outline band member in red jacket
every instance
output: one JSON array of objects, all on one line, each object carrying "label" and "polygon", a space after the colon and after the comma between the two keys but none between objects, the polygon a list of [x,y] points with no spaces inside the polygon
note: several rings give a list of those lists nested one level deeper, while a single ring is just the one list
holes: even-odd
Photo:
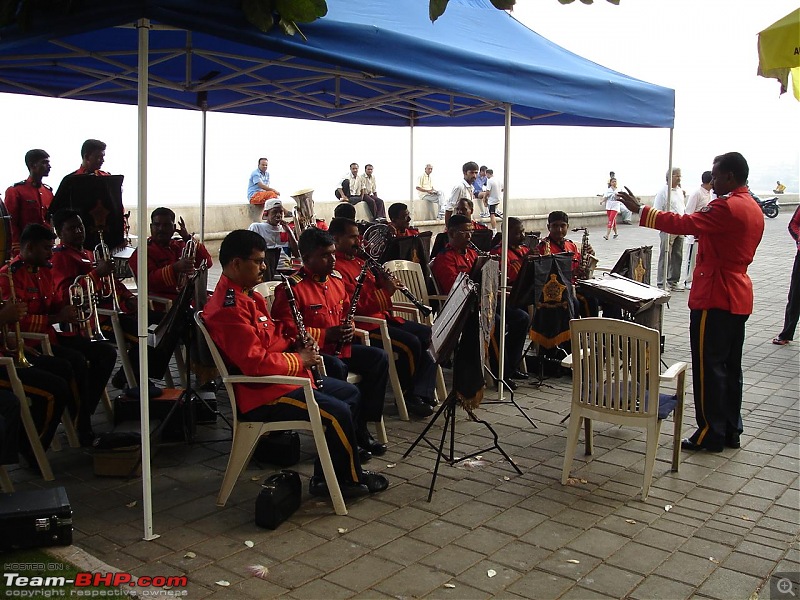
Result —
[{"label": "band member in red jacket", "polygon": [[[518,276],[526,256],[530,253],[530,249],[522,244],[525,238],[525,233],[524,226],[521,220],[514,217],[509,217],[508,222],[509,239],[508,243],[507,262],[507,277],[509,285],[513,285]],[[491,254],[500,256],[502,252],[502,238],[499,243],[491,250]]]},{"label": "band member in red jacket", "polygon": [[419,235],[419,229],[410,226],[411,219],[407,204],[401,203],[394,203],[388,208],[389,226],[392,233],[395,237],[406,237]]},{"label": "band member in red jacket", "polygon": [[[168,208],[160,207],[151,212],[150,235],[147,241],[148,247],[148,293],[174,300],[179,294],[178,286],[181,275],[189,275],[204,263],[209,269],[213,263],[211,256],[203,245],[198,243],[194,262],[186,258],[181,258],[186,244],[192,237],[187,230],[183,218],[179,219],[177,228],[175,222],[175,213]],[[138,280],[138,248],[129,259],[129,264]],[[180,235],[180,239],[172,239],[176,232]]]},{"label": "band member in red jacket", "polygon": [[564,211],[553,211],[548,216],[548,235],[539,242],[534,252],[537,255],[543,256],[552,254],[567,253],[572,253],[572,281],[574,284],[577,278],[581,260],[581,254],[577,245],[572,241],[566,238],[569,228],[569,217]]},{"label": "band member in red jacket", "polygon": [[48,227],[47,212],[54,197],[51,187],[42,182],[43,177],[48,176],[51,168],[49,155],[46,151],[39,149],[34,149],[27,152],[25,156],[25,164],[29,171],[28,178],[15,184],[7,189],[5,195],[5,202],[6,208],[11,218],[11,256],[19,255],[21,234],[27,224],[36,223]]},{"label": "band member in red jacket", "polygon": [[[443,294],[449,293],[459,273],[470,273],[478,256],[476,251],[469,247],[471,236],[474,230],[472,221],[466,215],[454,214],[448,222],[447,228],[449,242],[443,251],[437,255],[431,264],[431,271],[439,290]],[[506,338],[504,364],[504,376],[509,387],[514,389],[518,386],[511,379],[527,379],[529,375],[519,370],[519,367],[530,322],[529,314],[523,309],[508,307],[506,313]],[[494,374],[498,373],[498,364],[499,346],[497,334],[500,320],[498,311],[495,316],[495,325],[491,347],[490,358]]]},{"label": "band member in red jacket", "polygon": [[[223,272],[214,292],[204,310],[204,322],[228,367],[247,376],[284,375],[311,379],[309,369],[320,362],[318,348],[312,339],[297,340],[296,332],[288,330],[283,322],[273,320],[269,315],[264,298],[251,288],[261,282],[266,269],[264,239],[253,231],[236,230],[228,234],[221,244],[219,256]],[[353,385],[329,377],[323,377],[323,389],[314,391],[325,429],[325,436],[343,496],[348,498],[386,490],[389,481],[382,475],[362,470],[356,449],[355,431],[352,414],[359,402],[359,392]],[[308,413],[302,388],[279,384],[234,384],[237,406],[243,421],[265,421],[308,420]],[[320,462],[316,460],[309,493],[320,496],[328,494]]]},{"label": "band member in red jacket", "polygon": [[712,452],[722,451],[724,447],[739,448],[743,427],[741,413],[743,387],[742,356],[746,322],[753,309],[753,287],[747,271],[763,235],[764,221],[760,208],[752,199],[746,185],[750,167],[739,152],[730,152],[714,158],[711,172],[713,189],[717,197],[700,211],[684,216],[643,206],[630,190],[617,193],[620,200],[635,213],[641,212],[640,225],[672,234],[699,236],[699,244],[695,272],[688,302],[690,313],[690,332],[695,410],[698,429],[681,444],[685,450],[705,449]]},{"label": "band member in red jacket", "polygon": [[[22,234],[20,255],[9,264],[0,269],[0,273],[12,273],[16,297],[28,305],[28,314],[19,321],[22,331],[48,334],[53,342],[54,357],[67,360],[71,366],[76,386],[75,402],[70,408],[77,421],[77,428],[82,445],[90,445],[94,438],[90,419],[100,400],[116,361],[116,349],[108,342],[92,342],[78,333],[76,307],[63,301],[55,292],[50,261],[53,254],[53,242],[55,236],[50,229],[38,224],[26,226]],[[0,275],[0,287],[4,298],[10,297],[9,278]],[[58,322],[63,331],[56,336],[54,326]],[[64,331],[66,323],[70,325],[72,332]]]},{"label": "band member in red jacket", "polygon": [[[350,309],[350,297],[346,291],[341,274],[336,270],[335,245],[333,238],[326,232],[313,227],[303,231],[298,242],[304,265],[289,281],[308,333],[319,344],[328,375],[346,381],[348,371],[360,374],[362,380],[357,384],[362,398],[355,418],[357,439],[362,450],[362,461],[369,460],[369,453],[382,456],[387,447],[373,439],[367,428],[366,422],[379,422],[382,417],[388,379],[388,355],[380,348],[353,343],[354,325],[346,319]],[[295,336],[296,331],[284,283],[275,289],[275,299],[271,311],[273,318],[286,324]],[[334,356],[340,339],[343,343],[340,356]]]},{"label": "band member in red jacket", "polygon": [[[393,316],[392,296],[401,282],[381,273],[378,280],[373,271],[368,268],[365,273],[364,282],[355,314],[386,320],[392,342],[392,350],[398,354],[397,368],[407,407],[412,414],[423,417],[430,416],[436,403],[434,398],[436,366],[427,351],[431,341],[431,330],[429,326]],[[332,220],[329,231],[336,243],[336,270],[341,274],[348,297],[352,297],[365,261],[358,256],[360,245],[358,225],[354,220],[337,218]],[[370,332],[370,343],[374,346],[383,347],[378,325],[361,322],[356,322],[357,326]]]}]

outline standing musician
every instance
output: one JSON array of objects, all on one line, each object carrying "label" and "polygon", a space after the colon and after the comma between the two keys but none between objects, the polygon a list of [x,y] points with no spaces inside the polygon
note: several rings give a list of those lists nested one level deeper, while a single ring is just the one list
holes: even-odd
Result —
[{"label": "standing musician", "polygon": [[[298,344],[286,325],[293,320],[281,321],[270,318],[263,296],[251,289],[261,282],[266,269],[264,240],[258,234],[245,230],[235,230],[228,234],[221,244],[219,256],[223,271],[215,290],[204,310],[204,319],[209,332],[226,363],[235,371],[247,376],[286,375],[311,379],[309,368],[320,361],[317,345],[308,339]],[[357,451],[353,414],[358,409],[359,393],[356,386],[324,376],[322,390],[315,389],[314,393],[325,428],[325,437],[343,496],[349,498],[385,490],[390,482],[382,475],[362,470]],[[243,421],[262,421],[309,420],[303,389],[280,384],[234,384],[237,406]],[[310,494],[320,496],[329,494],[320,463],[317,459],[310,485]]]},{"label": "standing musician", "polygon": [[[30,354],[27,358],[33,366],[16,370],[18,377],[22,383],[25,394],[30,403],[30,409],[39,439],[44,449],[48,449],[60,421],[65,407],[75,401],[69,381],[73,378],[70,362],[53,357]],[[0,349],[0,355],[15,358],[17,354],[17,341],[13,326],[27,315],[27,304],[6,300],[0,308],[0,325],[3,331],[3,343]],[[24,428],[20,426],[18,438],[18,451],[32,468],[39,469]],[[0,389],[12,390],[7,371],[4,367],[0,372]],[[58,373],[65,374],[69,379],[61,378]]]},{"label": "standing musician", "polygon": [[[211,256],[202,244],[197,243],[195,261],[182,257],[187,243],[192,237],[187,230],[184,221],[180,217],[177,228],[175,224],[175,213],[168,208],[160,207],[151,212],[150,235],[147,241],[148,247],[148,293],[174,300],[178,297],[179,291],[178,286],[181,275],[190,275],[204,263],[209,269],[213,263]],[[138,248],[129,259],[129,265],[138,280]],[[173,239],[173,234],[177,231],[180,236],[179,240]]]},{"label": "standing musician", "polygon": [[416,228],[410,227],[411,217],[407,205],[403,203],[394,203],[388,208],[389,224],[390,230],[395,237],[403,237],[418,236],[420,231]]},{"label": "standing musician", "polygon": [[[525,231],[523,223],[520,219],[513,217],[508,217],[508,228],[509,236],[508,241],[507,264],[507,279],[509,285],[513,285],[516,281],[526,256],[530,253],[530,249],[522,244],[525,238]],[[499,243],[489,252],[493,255],[501,256],[502,248],[502,238]]]},{"label": "standing musician", "polygon": [[[431,271],[439,290],[443,294],[449,293],[459,273],[470,273],[478,256],[477,252],[470,246],[472,233],[474,229],[473,223],[467,216],[455,214],[448,220],[447,231],[449,241],[444,250],[438,254],[431,264]],[[516,384],[510,379],[527,379],[527,374],[520,371],[519,366],[530,321],[528,313],[522,309],[508,307],[506,313],[506,339],[504,365],[504,373],[511,389],[516,389]],[[493,370],[497,373],[497,358],[499,354],[499,345],[497,341],[499,318],[499,311],[495,316],[495,325],[493,336],[492,351],[490,355]]]},{"label": "standing musician", "polygon": [[[53,214],[53,224],[61,243],[53,249],[52,272],[56,296],[62,302],[68,304],[71,300],[70,287],[80,275],[87,275],[91,277],[96,290],[101,290],[105,279],[106,288],[114,274],[112,260],[98,260],[96,265],[94,253],[84,249],[85,229],[80,216],[77,212],[69,209],[62,209]],[[114,290],[118,305],[123,311],[120,315],[120,323],[128,341],[138,346],[137,323],[137,301],[135,295],[120,281],[115,281]],[[150,373],[161,373],[168,363],[170,356],[157,348],[148,347]],[[134,346],[127,352],[133,369],[138,369],[138,348]],[[122,378],[125,372],[120,368],[119,375],[114,377],[113,383],[116,387],[123,388]],[[104,308],[113,308],[112,298],[105,299],[100,298],[99,305]],[[106,317],[102,317],[104,333],[108,333],[111,329]]]},{"label": "standing musician", "polygon": [[91,424],[91,417],[100,400],[116,361],[116,349],[106,342],[92,342],[76,332],[65,332],[55,335],[54,324],[70,324],[77,330],[77,311],[75,306],[65,302],[56,295],[50,261],[53,255],[53,241],[56,237],[51,230],[41,225],[35,224],[26,227],[22,234],[20,255],[0,270],[0,289],[6,299],[10,297],[9,278],[2,273],[12,273],[16,299],[28,304],[28,313],[19,321],[22,331],[48,334],[52,341],[54,357],[67,359],[73,371],[75,402],[70,406],[73,416],[77,415],[77,429],[82,445],[90,445],[94,437]]},{"label": "standing musician", "polygon": [[[367,269],[355,314],[386,320],[392,342],[392,349],[398,353],[398,373],[409,412],[417,416],[426,417],[431,415],[436,402],[434,398],[436,366],[427,351],[431,341],[431,328],[423,324],[408,321],[392,315],[392,295],[403,284],[382,271],[377,280],[374,271]],[[360,247],[359,230],[355,221],[348,219],[332,219],[329,230],[336,243],[336,270],[341,274],[348,297],[352,297],[365,261],[358,257]],[[359,323],[359,327],[370,331],[370,341],[373,346],[383,347],[378,324]],[[390,206],[390,216],[393,209],[397,204]]]},{"label": "standing musician", "polygon": [[681,442],[683,450],[719,452],[725,447],[739,448],[743,427],[741,415],[743,388],[742,357],[746,322],[753,309],[753,286],[747,271],[764,233],[764,219],[760,209],[750,195],[746,184],[749,173],[748,163],[739,152],[731,152],[714,157],[711,171],[713,192],[718,196],[701,210],[688,215],[681,215],[644,206],[628,189],[617,194],[619,198],[632,212],[641,213],[640,225],[674,235],[690,234],[700,236],[696,268],[688,302],[690,313],[690,332],[695,410],[698,429],[689,437]]},{"label": "standing musician", "polygon": [[51,167],[48,153],[41,149],[31,149],[25,155],[25,164],[29,171],[28,178],[15,184],[7,189],[5,195],[5,204],[11,219],[11,256],[19,255],[20,247],[20,236],[26,225],[33,223],[49,226],[46,215],[49,207],[54,197],[51,187],[43,183],[42,179],[49,175]]},{"label": "standing musician", "polygon": [[79,175],[86,174],[100,176],[110,176],[108,172],[101,170],[105,157],[106,143],[95,139],[86,139],[82,145],[81,150],[81,157],[82,161],[80,167],[72,174]]},{"label": "standing musician", "polygon": [[[380,348],[351,343],[355,330],[352,319],[346,319],[350,309],[350,297],[347,293],[342,275],[334,269],[336,265],[336,248],[334,240],[327,232],[314,228],[309,228],[302,233],[299,240],[299,246],[303,261],[303,267],[289,279],[308,333],[320,347],[328,375],[346,381],[348,370],[361,375],[362,379],[358,386],[361,398],[356,417],[356,437],[362,450],[362,461],[369,458],[368,454],[383,455],[387,447],[373,439],[366,426],[367,421],[381,421],[388,378],[388,354]],[[276,288],[272,312],[273,318],[286,324],[293,335],[297,335],[283,283]],[[334,356],[339,340],[344,343],[339,357]]]}]

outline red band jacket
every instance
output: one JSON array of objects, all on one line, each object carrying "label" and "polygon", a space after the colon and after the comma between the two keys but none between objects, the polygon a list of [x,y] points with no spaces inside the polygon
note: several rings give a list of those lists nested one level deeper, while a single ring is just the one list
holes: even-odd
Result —
[{"label": "red band jacket", "polygon": [[445,295],[449,293],[459,273],[465,272],[469,274],[477,258],[477,252],[471,248],[467,248],[464,253],[460,252],[454,248],[448,243],[443,251],[440,252],[431,263],[430,268],[433,276],[437,284],[439,292]]},{"label": "red band jacket", "polygon": [[[62,244],[54,248],[52,260],[52,274],[57,297],[65,304],[70,301],[69,288],[74,282],[76,277],[83,275],[89,275],[93,281],[96,291],[100,292],[101,279],[93,265],[94,254],[85,249],[79,250],[75,248]],[[122,282],[117,282],[116,288],[119,305],[124,310],[126,301],[133,295]],[[101,301],[101,305],[105,307],[111,304],[110,299],[106,301]]]},{"label": "red band jacket", "polygon": [[5,195],[5,204],[11,219],[12,249],[12,256],[19,254],[21,233],[28,224],[35,223],[50,227],[46,214],[54,196],[51,187],[43,183],[36,187],[29,176],[26,180],[17,183],[7,189]]},{"label": "red band jacket", "polygon": [[[167,246],[162,246],[153,242],[152,238],[148,238],[147,242],[148,262],[148,293],[165,297],[173,300],[177,298],[178,294],[177,286],[179,278],[172,265],[180,259],[186,243],[182,240],[172,239]],[[211,256],[202,244],[197,244],[195,267],[200,267],[204,260],[207,267],[211,267],[213,263]],[[138,281],[138,248],[129,259],[129,264]]]},{"label": "red band jacket", "polygon": [[[301,314],[308,334],[317,342],[322,353],[333,354],[337,343],[326,340],[326,329],[340,325],[349,310],[349,299],[340,273],[335,270],[324,280],[310,273],[303,267],[295,274],[288,278],[296,299],[297,307]],[[276,289],[271,313],[274,320],[282,322],[295,340],[298,335],[292,314],[290,309],[284,284],[280,284]],[[346,344],[342,350],[341,358],[349,358],[351,354],[350,344]]]},{"label": "red band jacket", "polygon": [[[22,331],[38,333],[47,333],[55,343],[55,330],[49,323],[49,315],[57,313],[65,304],[56,294],[50,266],[42,267],[33,267],[28,265],[18,256],[7,265],[3,266],[0,270],[0,290],[4,299],[10,299],[9,281],[5,273],[12,272],[16,299],[27,304],[29,313],[20,321],[20,327]],[[29,341],[26,345],[36,345],[35,341]]]},{"label": "red band jacket", "polygon": [[754,202],[745,186],[733,190],[727,197],[716,198],[698,212],[682,216],[674,213],[662,212],[646,206],[641,209],[640,225],[673,234],[682,235],[691,234],[699,237],[696,265],[688,305],[691,310],[719,309],[742,315],[750,315],[753,309],[753,286],[746,269],[752,261],[764,232],[764,220],[760,207]]},{"label": "red band jacket", "polygon": [[[515,248],[509,247],[507,253],[507,273],[508,284],[512,285],[517,279],[526,255],[530,253],[530,249],[524,246],[519,246]],[[497,245],[489,252],[493,255],[500,256],[502,249],[502,245]]]},{"label": "red band jacket", "polygon": [[[403,319],[394,317],[391,313],[393,306],[390,294],[377,284],[374,274],[368,268],[360,295],[356,311],[356,315],[385,319],[390,322],[399,324],[403,323]],[[365,262],[361,258],[349,257],[341,252],[336,252],[336,263],[337,271],[341,274],[348,299],[352,299],[355,290],[357,279]],[[358,323],[359,328],[372,331],[378,328],[377,324]]]},{"label": "red band jacket", "polygon": [[[249,376],[282,375],[310,378],[310,372],[303,367],[299,354],[292,351],[293,339],[282,323],[273,321],[268,312],[264,298],[258,292],[246,292],[223,274],[204,309],[203,318],[209,333],[217,346],[224,360],[232,372]],[[234,384],[238,410],[244,413],[266,404],[273,404],[276,400],[298,387],[284,384]]]}]

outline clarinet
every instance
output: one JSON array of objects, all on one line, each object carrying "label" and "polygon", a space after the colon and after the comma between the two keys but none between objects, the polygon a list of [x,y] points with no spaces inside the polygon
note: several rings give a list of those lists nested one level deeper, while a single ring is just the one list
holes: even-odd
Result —
[{"label": "clarinet", "polygon": [[[372,271],[376,279],[391,277],[391,274],[377,261],[369,254],[362,249],[360,253]],[[397,290],[406,297],[424,317],[429,316],[433,311],[432,307],[425,305],[420,301],[407,288],[403,287]]]},{"label": "clarinet", "polygon": [[[307,338],[307,334],[302,315],[297,307],[296,299],[288,279],[285,275],[281,275],[285,286],[287,299],[295,324],[300,339],[304,343]],[[309,367],[314,381],[318,389],[323,389],[323,381],[316,364]]]},{"label": "clarinet", "polygon": [[[342,323],[344,325],[351,324],[354,318],[361,291],[365,281],[368,265],[369,264],[365,261],[356,280],[356,285],[351,300],[349,311]],[[344,340],[340,338],[338,341],[334,351],[334,356],[339,356],[341,353],[345,344]]]}]

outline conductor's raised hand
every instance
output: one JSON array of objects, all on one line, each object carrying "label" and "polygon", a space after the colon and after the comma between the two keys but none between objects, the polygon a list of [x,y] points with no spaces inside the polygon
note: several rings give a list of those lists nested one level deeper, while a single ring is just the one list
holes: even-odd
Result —
[{"label": "conductor's raised hand", "polygon": [[626,185],[625,187],[625,191],[617,191],[616,195],[617,199],[623,203],[628,209],[635,213],[639,213],[642,205],[640,201]]}]

